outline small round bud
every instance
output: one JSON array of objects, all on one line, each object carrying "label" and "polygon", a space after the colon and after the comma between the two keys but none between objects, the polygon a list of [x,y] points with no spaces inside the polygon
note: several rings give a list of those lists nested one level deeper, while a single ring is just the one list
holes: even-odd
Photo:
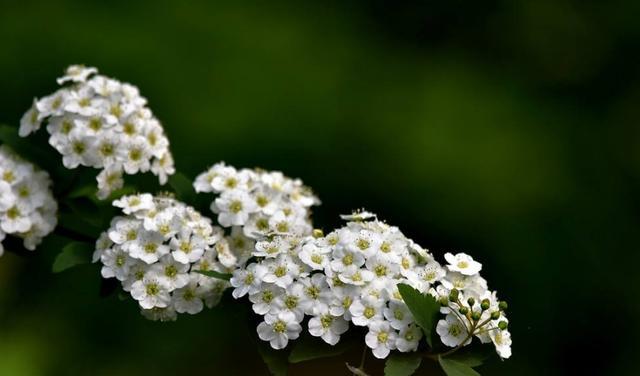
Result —
[{"label": "small round bud", "polygon": [[450,292],[449,296],[449,300],[452,301],[457,301],[459,296],[459,291],[456,289],[452,289]]},{"label": "small round bud", "polygon": [[506,301],[503,301],[499,302],[499,309],[503,311],[507,310],[508,306],[508,305]]},{"label": "small round bud", "polygon": [[481,309],[484,311],[490,308],[490,301],[488,299],[484,299],[481,303]]},{"label": "small round bud", "polygon": [[474,312],[473,312],[471,316],[474,321],[476,321],[480,320],[481,316],[481,313],[477,311],[476,311]]},{"label": "small round bud", "polygon": [[499,311],[495,311],[491,313],[491,318],[492,320],[496,320],[500,318],[501,314]]},{"label": "small round bud", "polygon": [[324,232],[320,229],[314,229],[312,234],[315,239],[320,238],[324,236]]},{"label": "small round bud", "polygon": [[469,297],[471,298],[468,298],[467,302],[470,307],[473,307],[475,303],[475,299],[473,297]]},{"label": "small round bud", "polygon": [[447,306],[449,302],[449,299],[445,296],[439,298],[439,304],[444,307],[445,306]]},{"label": "small round bud", "polygon": [[459,312],[464,315],[466,315],[469,311],[469,309],[468,308],[463,306],[464,307],[460,307]]},{"label": "small round bud", "polygon": [[498,324],[498,326],[500,330],[504,330],[507,329],[508,325],[509,324],[505,321],[500,321]]}]

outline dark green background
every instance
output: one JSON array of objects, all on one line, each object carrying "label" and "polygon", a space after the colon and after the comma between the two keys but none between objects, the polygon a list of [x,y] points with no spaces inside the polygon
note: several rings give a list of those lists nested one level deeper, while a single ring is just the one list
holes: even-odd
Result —
[{"label": "dark green background", "polygon": [[[337,215],[364,206],[440,256],[447,250],[464,250],[485,264],[483,274],[509,303],[514,356],[506,362],[493,361],[480,370],[485,375],[635,375],[638,337],[638,257],[640,150],[639,2],[633,0],[593,1],[544,0],[528,1],[376,1],[171,2],[93,1],[3,2],[0,6],[0,122],[16,125],[33,98],[54,91],[56,78],[69,63],[96,65],[102,73],[138,85],[168,133],[178,169],[191,177],[221,159],[240,167],[260,166],[303,178],[324,200],[313,218],[327,230],[339,224]],[[99,297],[98,266],[83,266],[58,275],[50,274],[51,261],[58,250],[50,247],[26,258],[7,253],[0,261],[0,375],[98,375],[266,373],[247,333],[254,330],[229,302],[217,309],[165,325],[141,319],[133,302]],[[313,374],[323,362],[296,368],[294,374]]]}]

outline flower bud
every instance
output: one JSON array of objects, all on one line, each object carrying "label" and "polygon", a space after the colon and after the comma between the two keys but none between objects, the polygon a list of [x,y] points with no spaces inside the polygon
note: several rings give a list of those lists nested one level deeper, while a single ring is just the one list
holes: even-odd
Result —
[{"label": "flower bud", "polygon": [[314,229],[312,234],[315,239],[320,238],[324,236],[324,232],[320,229]]},{"label": "flower bud", "polygon": [[450,292],[449,296],[449,300],[452,301],[457,301],[459,296],[459,291],[456,289],[452,289]]},{"label": "flower bud", "polygon": [[480,320],[481,316],[481,313],[477,311],[476,311],[474,312],[473,312],[471,316],[474,321],[476,321]]},{"label": "flower bud", "polygon": [[464,307],[460,307],[459,312],[464,315],[466,315],[469,311],[469,309],[468,308],[463,306]]},{"label": "flower bud", "polygon": [[439,304],[444,307],[448,305],[449,299],[445,296],[439,298]]},{"label": "flower bud", "polygon": [[500,330],[504,330],[507,329],[508,325],[509,324],[505,321],[500,321],[498,324],[498,326]]},{"label": "flower bud", "polygon": [[484,299],[481,303],[481,309],[484,311],[490,308],[490,301],[488,299]]},{"label": "flower bud", "polygon": [[501,314],[499,311],[495,311],[491,313],[491,318],[492,320],[496,320],[500,318]]},{"label": "flower bud", "polygon": [[468,298],[467,302],[470,307],[473,307],[475,303],[475,299],[473,297],[469,297],[471,298]]},{"label": "flower bud", "polygon": [[503,311],[507,310],[508,306],[508,305],[506,301],[503,301],[499,302],[499,309]]}]

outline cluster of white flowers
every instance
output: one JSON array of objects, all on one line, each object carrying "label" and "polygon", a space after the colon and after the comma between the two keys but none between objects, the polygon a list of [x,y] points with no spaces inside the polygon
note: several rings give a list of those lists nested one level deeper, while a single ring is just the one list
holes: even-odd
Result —
[{"label": "cluster of white flowers", "polygon": [[462,253],[455,254],[445,253],[445,260],[447,261],[446,272],[428,292],[442,304],[441,313],[446,316],[438,321],[436,330],[443,344],[450,347],[462,347],[470,344],[474,335],[483,343],[493,343],[499,356],[504,359],[511,357],[511,337],[508,328],[508,320],[505,314],[507,303],[498,300],[496,292],[489,290],[485,279],[480,276],[481,264],[473,260],[469,255]]},{"label": "cluster of white flowers", "polygon": [[229,282],[208,277],[196,271],[231,272],[221,261],[221,251],[226,251],[222,228],[212,226],[210,219],[202,216],[194,209],[168,196],[154,196],[145,193],[123,197],[113,202],[114,206],[122,208],[125,215],[113,218],[110,228],[97,240],[94,262],[100,261],[103,265],[101,273],[104,278],[116,278],[122,283],[122,287],[138,302],[144,316],[157,320],[174,320],[178,313],[196,314],[202,310],[204,305],[211,307],[218,303],[224,290],[229,286]]},{"label": "cluster of white flowers", "polygon": [[0,148],[0,256],[5,252],[2,242],[8,234],[22,238],[24,247],[30,250],[34,250],[44,237],[54,230],[57,223],[57,204],[50,189],[51,181],[47,173],[38,169],[30,163],[19,158],[14,152],[3,144]]},{"label": "cluster of white flowers", "polygon": [[423,335],[398,290],[398,283],[407,284],[425,294],[430,294],[442,301],[439,296],[448,296],[453,291],[460,297],[476,299],[465,315],[459,314],[461,303],[455,300],[443,304],[442,311],[447,318],[438,323],[438,332],[446,346],[458,346],[475,335],[484,341],[494,341],[501,357],[509,357],[509,334],[497,319],[505,320],[495,294],[487,290],[486,281],[477,274],[482,266],[464,254],[446,255],[449,265],[442,267],[430,253],[403,235],[398,228],[378,221],[373,214],[364,212],[342,217],[350,221],[347,225],[325,236],[277,236],[257,242],[254,253],[255,261],[233,273],[231,283],[234,288],[233,295],[236,299],[248,294],[255,313],[265,316],[257,328],[259,337],[276,349],[284,348],[290,340],[299,337],[305,315],[311,316],[307,324],[309,333],[332,345],[336,344],[349,327],[349,322],[369,329],[365,341],[377,358],[386,358],[392,349],[404,352],[416,351]]},{"label": "cluster of white flowers", "polygon": [[213,192],[220,195],[211,203],[211,210],[218,215],[218,222],[225,227],[232,227],[238,231],[242,231],[246,237],[256,239],[272,234],[283,234],[304,236],[311,234],[310,207],[320,202],[306,186],[299,180],[286,177],[281,172],[244,169],[238,170],[223,163],[218,163],[197,177],[194,183],[194,187],[197,192]]},{"label": "cluster of white flowers", "polygon": [[123,173],[132,174],[149,171],[158,176],[161,184],[165,183],[168,176],[175,172],[173,158],[169,150],[169,142],[160,123],[146,106],[147,101],[134,86],[97,74],[97,69],[76,65],[68,67],[65,76],[56,80],[61,86],[70,83],[50,95],[34,101],[33,105],[24,115],[21,121],[19,133],[24,137],[39,129],[44,121],[49,135],[49,142],[63,157],[63,163],[66,168],[73,169],[80,165],[103,169],[97,177],[98,187],[98,197],[104,199],[113,191],[123,186]]}]

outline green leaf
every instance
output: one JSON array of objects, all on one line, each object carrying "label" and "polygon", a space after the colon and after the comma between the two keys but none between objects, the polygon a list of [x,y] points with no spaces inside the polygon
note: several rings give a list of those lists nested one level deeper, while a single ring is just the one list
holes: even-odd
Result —
[{"label": "green leaf", "polygon": [[72,190],[67,196],[67,197],[72,198],[82,198],[80,197],[92,199],[95,197],[97,190],[95,184],[91,184],[93,185],[84,185]]},{"label": "green leaf", "polygon": [[232,274],[220,273],[221,272],[212,271],[194,270],[194,272],[210,277],[228,281],[232,278]]},{"label": "green leaf", "polygon": [[446,357],[439,356],[438,359],[441,366],[445,373],[449,376],[480,376],[480,374],[474,370],[468,365],[464,363],[454,360],[450,359]]},{"label": "green leaf", "polygon": [[105,227],[103,222],[103,218],[99,215],[99,208],[95,202],[91,198],[85,197],[78,197],[74,199],[65,200],[64,203],[71,209],[72,213],[83,219],[84,222],[88,223],[96,228],[101,229]]},{"label": "green leaf", "polygon": [[4,144],[6,144],[11,147],[15,149],[21,149],[22,143],[23,145],[23,140],[19,137],[18,132],[18,128],[3,124],[0,127],[0,141]]},{"label": "green leaf", "polygon": [[271,375],[276,376],[287,376],[288,365],[286,351],[282,350],[275,350],[263,343],[258,343],[258,350]]},{"label": "green leaf", "polygon": [[90,262],[94,248],[92,244],[80,242],[70,242],[62,250],[62,251],[56,258],[51,269],[55,274],[81,264],[86,264]]},{"label": "green leaf", "polygon": [[495,353],[495,346],[485,344],[481,345],[467,346],[452,354],[445,357],[446,359],[456,361],[465,364],[470,367],[476,367],[481,365],[490,357]]},{"label": "green leaf", "polygon": [[422,356],[416,352],[411,353],[395,353],[390,356],[387,360],[385,366],[384,372],[385,376],[408,376],[412,375],[417,370],[420,365],[422,360]]},{"label": "green leaf", "polygon": [[177,172],[169,177],[168,182],[169,184],[175,192],[177,198],[183,201],[190,201],[195,195],[195,191],[192,184],[192,181],[180,172]]},{"label": "green leaf", "polygon": [[290,363],[297,363],[320,358],[336,356],[341,354],[347,351],[352,344],[344,341],[340,342],[334,346],[329,345],[319,339],[315,338],[304,337],[297,341],[288,359]]},{"label": "green leaf", "polygon": [[405,284],[399,284],[398,289],[404,301],[413,315],[416,322],[424,331],[427,342],[433,348],[432,337],[433,330],[436,324],[440,309],[440,305],[432,296],[422,294],[418,291],[410,286]]}]

